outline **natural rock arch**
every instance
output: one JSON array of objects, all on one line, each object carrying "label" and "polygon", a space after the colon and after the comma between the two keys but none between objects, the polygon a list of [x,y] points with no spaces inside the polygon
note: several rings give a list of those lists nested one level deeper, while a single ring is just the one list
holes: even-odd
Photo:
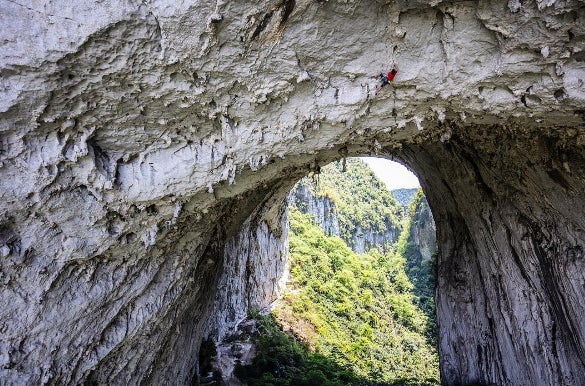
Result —
[{"label": "natural rock arch", "polygon": [[[5,1],[1,7],[3,56],[0,63],[4,93],[0,101],[0,243],[1,259],[0,328],[0,378],[20,384],[137,383],[190,382],[196,375],[198,346],[204,334],[223,335],[248,307],[260,306],[275,296],[284,267],[286,233],[281,201],[294,182],[316,166],[350,155],[377,154],[399,158],[418,173],[436,219],[440,246],[438,303],[442,377],[445,384],[579,384],[585,371],[583,235],[585,69],[581,55],[585,36],[582,5],[576,1],[501,2],[379,2],[343,1],[218,2],[214,5],[185,2],[128,2],[116,8],[99,3],[49,1],[42,9]],[[394,84],[375,97],[373,75],[387,67],[392,57],[401,65]]]},{"label": "natural rock arch", "polygon": [[[578,143],[585,133],[574,131],[528,132],[508,134],[487,126],[474,134],[454,128],[449,139],[424,141],[418,144],[405,144],[400,150],[381,148],[379,155],[401,160],[416,171],[425,190],[437,224],[439,251],[438,264],[437,307],[442,381],[446,384],[580,384],[583,372],[583,334],[582,305],[575,301],[583,294],[583,252],[584,222],[579,211],[574,211],[584,190],[583,181],[585,162],[583,150]],[[563,165],[563,159],[571,159],[570,165]],[[349,155],[361,155],[358,149]],[[247,304],[255,307],[262,302]],[[243,318],[245,313],[243,308],[239,316]]]},{"label": "natural rock arch", "polygon": [[[545,134],[541,132],[507,135],[485,128],[479,131],[480,138],[452,138],[449,143],[415,146],[402,155],[418,170],[436,221],[439,250],[436,298],[439,323],[439,349],[442,380],[447,384],[581,384],[583,372],[584,326],[581,316],[583,308],[576,299],[583,295],[583,244],[584,230],[582,216],[574,211],[583,192],[584,154],[574,137],[567,142],[566,132]],[[568,157],[572,166],[562,163]]]}]

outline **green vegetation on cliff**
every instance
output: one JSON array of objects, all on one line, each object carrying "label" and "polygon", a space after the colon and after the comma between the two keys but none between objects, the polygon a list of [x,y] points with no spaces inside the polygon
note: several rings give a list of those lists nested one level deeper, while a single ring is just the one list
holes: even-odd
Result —
[{"label": "green vegetation on cliff", "polygon": [[290,213],[290,251],[292,283],[274,314],[279,324],[295,334],[284,334],[269,318],[259,318],[261,334],[258,340],[258,355],[252,366],[239,366],[237,374],[251,385],[438,385],[438,358],[435,348],[428,344],[425,334],[428,322],[427,317],[416,307],[413,287],[405,272],[406,261],[401,256],[393,254],[383,255],[373,248],[365,255],[354,254],[340,238],[327,236],[313,223],[310,215],[305,215],[293,208]]},{"label": "green vegetation on cliff", "polygon": [[[310,213],[304,214],[291,204],[289,218],[290,280],[286,291],[272,315],[265,317],[257,316],[260,335],[256,337],[258,356],[250,366],[239,366],[236,374],[250,385],[316,385],[439,385],[438,357],[436,347],[433,288],[433,264],[420,258],[413,235],[421,220],[420,213],[426,203],[421,191],[414,196],[407,219],[402,218],[403,212],[391,194],[362,161],[349,158],[345,174],[339,162],[324,167],[316,182],[307,179],[301,182],[309,186],[314,196],[328,197],[335,205],[343,238],[326,235]],[[390,227],[406,227],[394,245],[379,245],[363,254],[357,254],[347,245],[356,226],[382,233]]]},{"label": "green vegetation on cliff", "polygon": [[403,214],[403,209],[397,202],[393,195],[377,177],[367,164],[358,158],[348,158],[346,162],[346,168],[344,172],[342,161],[334,162],[322,168],[320,174],[314,179],[306,177],[298,183],[307,185],[316,197],[328,197],[334,204],[337,211],[342,239],[351,247],[353,240],[353,234],[359,226],[362,231],[380,235],[391,233],[398,235],[402,227],[401,222]]},{"label": "green vegetation on cliff", "polygon": [[254,337],[258,352],[252,364],[247,366],[236,364],[235,375],[250,386],[341,386],[362,384],[357,376],[347,368],[340,365],[323,355],[313,352],[307,345],[292,334],[283,332],[273,315],[264,316],[256,314],[251,316],[257,321],[258,332]]},{"label": "green vegetation on cliff", "polygon": [[430,211],[422,189],[419,189],[412,201],[408,210],[409,216],[396,248],[397,254],[403,257],[406,262],[406,273],[413,284],[413,292],[415,296],[415,304],[427,315],[427,328],[426,335],[432,343],[436,343],[436,313],[434,297],[435,277],[435,255],[430,259],[424,259],[420,251],[420,247],[416,242],[414,235],[414,231],[416,228],[420,229],[425,226],[425,222],[430,221],[427,211]]},{"label": "green vegetation on cliff", "polygon": [[310,216],[303,215],[293,208],[290,213],[290,236],[291,286],[284,298],[282,307],[278,311],[278,318],[284,325],[288,325],[319,352],[350,368],[361,377],[378,381],[391,382],[403,379],[438,379],[436,350],[428,344],[424,336],[428,323],[428,317],[417,308],[412,286],[405,271],[406,261],[401,255],[389,253],[384,255],[373,249],[363,255],[358,255],[351,251],[340,238],[326,236],[321,229],[313,224]]}]

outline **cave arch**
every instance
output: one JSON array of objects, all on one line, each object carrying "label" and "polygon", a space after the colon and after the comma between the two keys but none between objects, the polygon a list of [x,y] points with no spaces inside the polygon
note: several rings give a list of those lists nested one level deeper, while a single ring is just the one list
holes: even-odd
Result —
[{"label": "cave arch", "polygon": [[[543,135],[540,131],[516,132],[505,134],[493,127],[452,130],[450,136],[402,144],[399,149],[382,147],[376,155],[401,161],[418,175],[436,220],[439,249],[436,302],[439,324],[439,351],[442,382],[450,385],[487,384],[580,384],[585,364],[582,359],[584,322],[580,317],[583,307],[575,301],[584,295],[582,249],[585,225],[578,211],[574,211],[584,190],[585,158],[579,142],[583,135],[581,131],[552,130]],[[350,156],[364,155],[362,147],[355,142],[340,147],[340,153]],[[306,172],[321,161],[306,164]]]},{"label": "cave arch", "polygon": [[[583,200],[585,169],[583,30],[583,4],[577,0],[537,2],[501,1],[262,1],[246,2],[127,2],[115,8],[108,2],[54,1],[41,10],[3,1],[1,39],[7,54],[0,58],[3,91],[0,104],[0,378],[16,384],[151,383],[189,384],[196,374],[198,346],[207,330],[221,335],[244,309],[271,297],[279,284],[262,273],[283,255],[282,200],[295,181],[317,166],[345,156],[375,154],[399,158],[417,172],[439,226],[439,311],[443,381],[447,384],[560,385],[583,384],[585,336]],[[393,59],[401,63],[394,84],[376,97],[373,77]]]},{"label": "cave arch", "polygon": [[[284,199],[296,181],[316,167],[347,156],[372,155],[399,159],[417,173],[435,217],[439,247],[437,307],[439,326],[439,351],[442,382],[449,385],[484,384],[579,384],[583,378],[583,333],[583,264],[584,227],[581,206],[585,171],[584,130],[572,128],[506,130],[498,126],[445,126],[437,122],[436,130],[427,130],[401,142],[372,130],[316,152],[268,162],[257,171],[247,170],[237,177],[246,183],[214,185],[214,190],[196,194],[184,202],[160,202],[104,216],[113,230],[123,221],[160,224],[156,242],[129,236],[143,228],[124,228],[123,234],[116,234],[111,247],[94,257],[55,264],[30,251],[25,254],[33,276],[43,278],[42,267],[53,275],[34,309],[43,314],[43,320],[59,320],[64,329],[48,328],[22,338],[15,332],[7,338],[8,348],[14,342],[24,342],[23,349],[12,349],[4,375],[18,380],[22,373],[35,380],[48,375],[63,383],[87,381],[106,383],[114,379],[159,383],[171,377],[181,383],[189,383],[197,374],[197,350],[204,335],[225,335],[250,307],[262,307],[275,296],[279,286],[278,275],[285,269]],[[32,365],[53,350],[71,362],[57,361],[31,372]],[[3,228],[2,233],[13,244],[18,240],[18,229]],[[38,325],[39,319],[26,319],[18,326],[26,332],[29,325]],[[23,310],[23,302],[11,301],[4,310]],[[20,269],[17,261],[9,255],[7,268]],[[129,256],[132,250],[144,251],[140,259]],[[73,191],[87,202],[84,190]],[[96,328],[85,331],[86,323]],[[43,346],[31,345],[42,339]],[[87,315],[77,322],[76,315]],[[77,199],[69,194],[62,199]]]}]

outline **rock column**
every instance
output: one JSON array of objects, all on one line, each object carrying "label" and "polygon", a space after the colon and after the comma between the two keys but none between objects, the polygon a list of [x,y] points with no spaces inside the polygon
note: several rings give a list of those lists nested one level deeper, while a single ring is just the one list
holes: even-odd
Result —
[{"label": "rock column", "polygon": [[437,222],[437,233],[440,249],[438,260],[438,283],[436,293],[442,382],[448,385],[490,384],[507,385],[580,385],[585,383],[585,261],[582,254],[585,241],[585,218],[581,202],[585,186],[585,168],[582,133],[561,130],[544,134],[504,135],[488,128],[454,135],[450,140],[406,148],[402,158],[418,171]]}]

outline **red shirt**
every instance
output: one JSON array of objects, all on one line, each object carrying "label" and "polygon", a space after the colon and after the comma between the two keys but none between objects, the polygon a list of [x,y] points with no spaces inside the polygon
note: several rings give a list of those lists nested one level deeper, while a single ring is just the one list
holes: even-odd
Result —
[{"label": "red shirt", "polygon": [[390,71],[387,76],[388,82],[392,82],[395,77],[395,76],[397,72],[397,71],[398,70],[394,69]]}]

